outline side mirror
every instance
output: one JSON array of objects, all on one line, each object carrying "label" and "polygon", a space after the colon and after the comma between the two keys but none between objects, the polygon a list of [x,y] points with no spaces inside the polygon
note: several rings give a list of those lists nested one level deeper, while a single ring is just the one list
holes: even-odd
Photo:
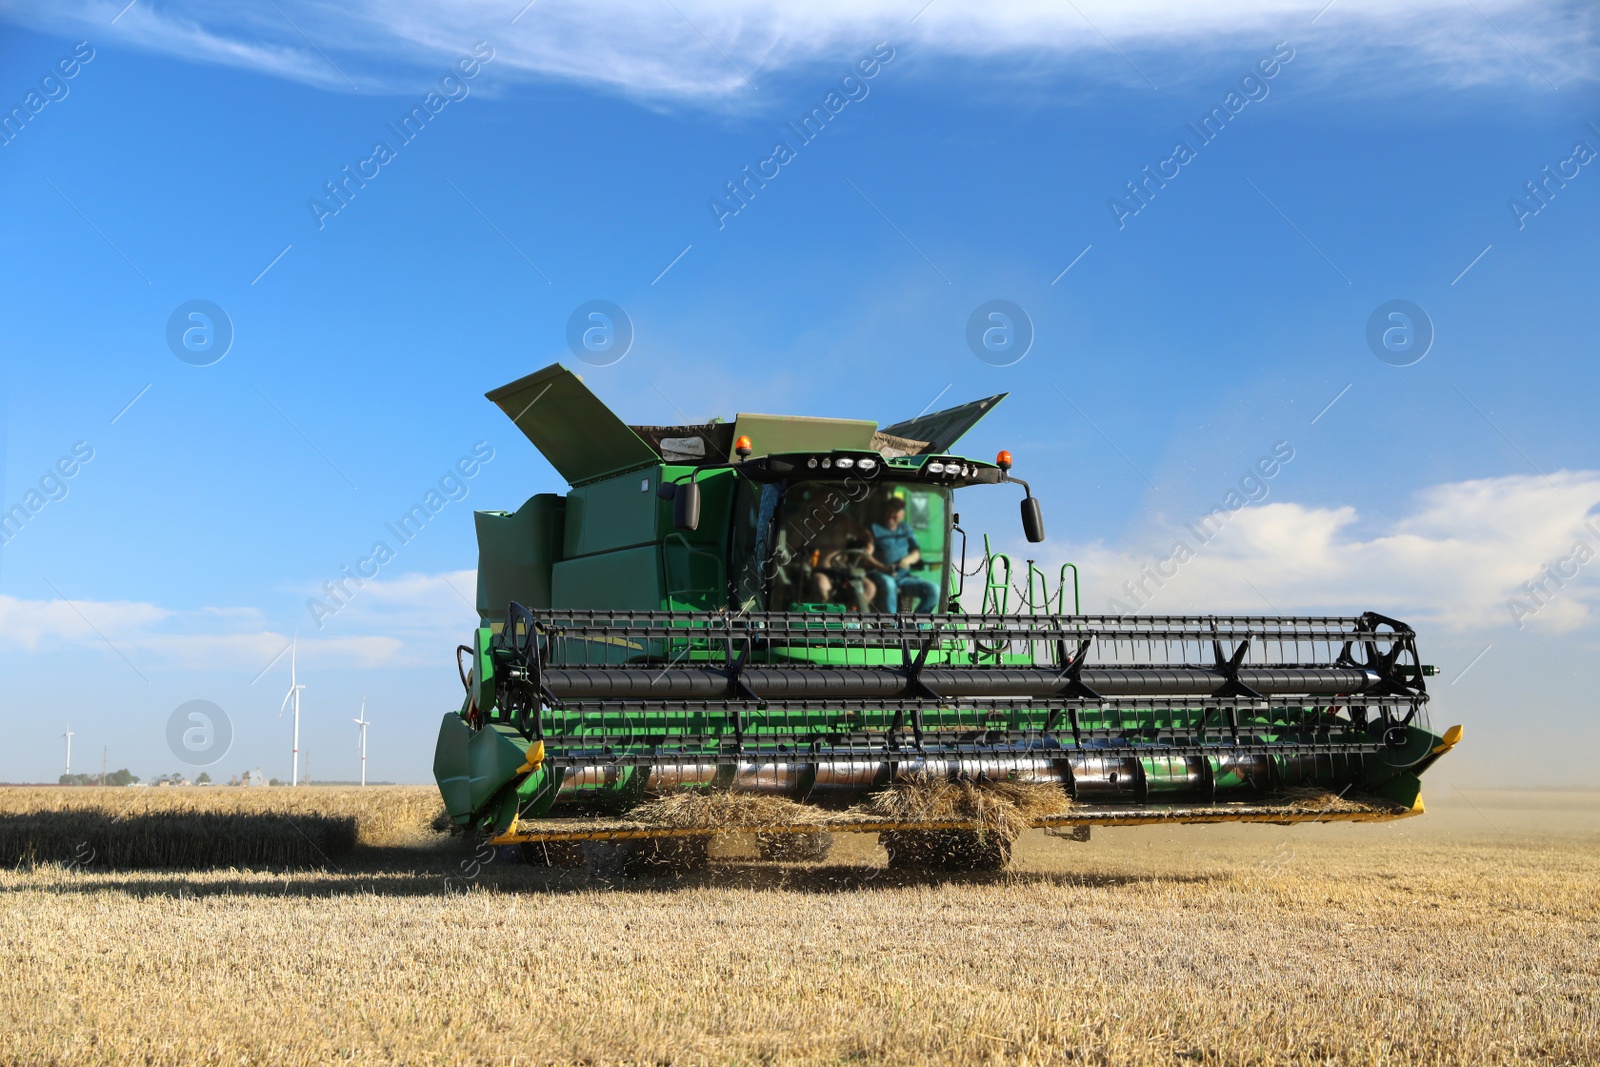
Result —
[{"label": "side mirror", "polygon": [[672,482],[664,480],[656,486],[656,495],[663,500],[670,500],[674,498],[677,486]]},{"label": "side mirror", "polygon": [[673,519],[676,529],[692,531],[697,530],[700,520],[700,507],[701,499],[699,486],[693,481],[688,481],[678,485],[673,496]]},{"label": "side mirror", "polygon": [[1038,500],[1030,495],[1021,501],[1021,514],[1023,527],[1027,541],[1031,543],[1037,543],[1045,540],[1045,534],[1042,513]]}]

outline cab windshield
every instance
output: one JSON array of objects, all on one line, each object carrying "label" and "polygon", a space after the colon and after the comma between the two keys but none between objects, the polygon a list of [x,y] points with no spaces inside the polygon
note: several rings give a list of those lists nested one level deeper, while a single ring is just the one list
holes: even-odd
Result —
[{"label": "cab windshield", "polygon": [[732,590],[735,610],[882,612],[928,614],[946,609],[950,490],[944,487],[892,482],[835,482],[809,481],[742,486],[734,533],[736,568]]}]

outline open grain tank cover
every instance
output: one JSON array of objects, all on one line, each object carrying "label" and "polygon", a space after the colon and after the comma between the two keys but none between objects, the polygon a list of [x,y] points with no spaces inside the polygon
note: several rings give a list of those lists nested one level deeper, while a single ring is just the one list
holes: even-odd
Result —
[{"label": "open grain tank cover", "polygon": [[919,454],[937,454],[946,452],[1008,394],[1004,393],[924,415],[886,427],[880,432],[885,435],[925,442]]},{"label": "open grain tank cover", "polygon": [[572,372],[558,363],[487,393],[487,398],[498,405],[568,482],[575,486],[631,470],[653,466],[660,461],[658,453],[620,419]]}]

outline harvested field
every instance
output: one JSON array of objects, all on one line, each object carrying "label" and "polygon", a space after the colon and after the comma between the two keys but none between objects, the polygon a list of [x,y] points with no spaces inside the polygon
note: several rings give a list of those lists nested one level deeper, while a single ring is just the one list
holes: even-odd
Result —
[{"label": "harvested field", "polygon": [[[870,836],[843,835],[825,865],[756,862],[730,840],[707,872],[606,886],[578,871],[507,865],[500,854],[400,835],[396,815],[389,844],[361,845],[319,871],[116,871],[88,862],[0,870],[0,1063],[590,1062],[717,1063],[957,1062],[1108,1063],[1595,1063],[1600,1048],[1600,794],[1478,793],[1432,798],[1424,818],[1370,825],[1156,827],[1098,830],[1087,844],[1023,834],[1009,873],[945,875],[890,871]],[[386,812],[395,790],[372,789],[363,800]],[[25,806],[0,789],[0,812]]]}]

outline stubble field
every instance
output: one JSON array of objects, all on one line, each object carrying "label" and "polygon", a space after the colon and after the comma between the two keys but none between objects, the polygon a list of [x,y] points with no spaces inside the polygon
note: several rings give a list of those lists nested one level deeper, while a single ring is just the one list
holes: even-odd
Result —
[{"label": "stubble field", "polygon": [[[741,839],[725,841],[708,873],[606,885],[577,870],[540,870],[491,859],[428,831],[429,790],[347,790],[122,791],[0,789],[0,850],[44,807],[58,808],[59,854],[9,858],[0,873],[0,1063],[787,1063],[981,1061],[1016,1063],[1596,1063],[1600,1052],[1600,794],[1453,792],[1431,798],[1427,816],[1388,824],[1105,829],[1084,844],[1027,834],[1006,874],[914,875],[891,871],[870,835],[843,835],[825,864],[761,863]],[[186,854],[191,870],[131,869],[93,844],[114,831],[159,827],[147,817],[172,805],[247,806],[261,828],[332,812],[330,854],[289,869],[230,867]]]}]

